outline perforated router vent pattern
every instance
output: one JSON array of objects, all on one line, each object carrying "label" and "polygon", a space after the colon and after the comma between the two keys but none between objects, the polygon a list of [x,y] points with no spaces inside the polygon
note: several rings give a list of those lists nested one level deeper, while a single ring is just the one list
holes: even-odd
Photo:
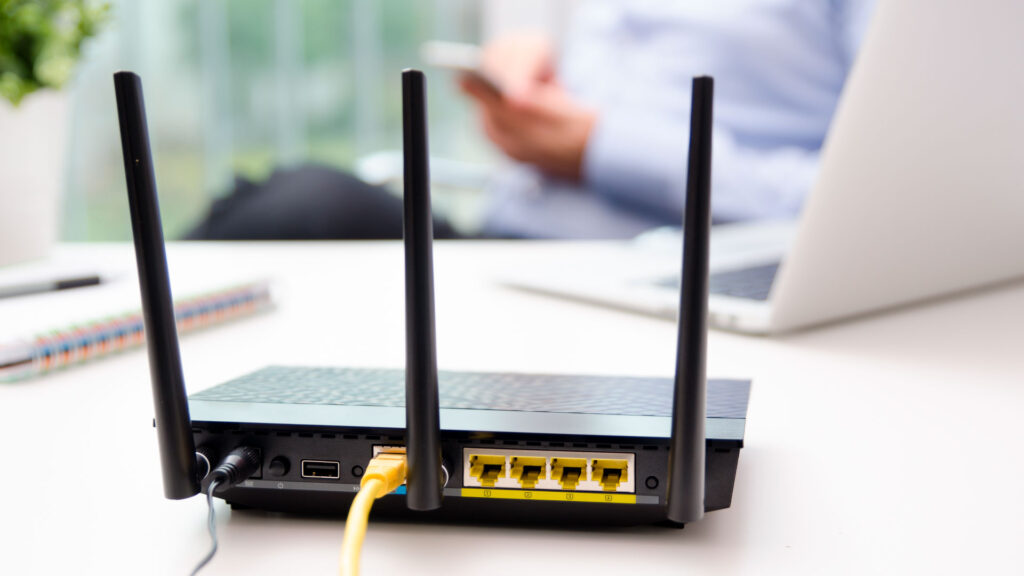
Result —
[{"label": "perforated router vent pattern", "polygon": [[[441,371],[439,375],[440,407],[448,409],[497,410],[667,417],[671,415],[672,383],[671,379],[591,376],[477,373]],[[405,378],[403,370],[378,369],[283,367],[274,366],[266,368],[193,395],[195,399],[208,401],[398,407],[404,406]],[[711,418],[745,418],[749,385],[746,381],[724,380],[708,380],[707,416]]]}]

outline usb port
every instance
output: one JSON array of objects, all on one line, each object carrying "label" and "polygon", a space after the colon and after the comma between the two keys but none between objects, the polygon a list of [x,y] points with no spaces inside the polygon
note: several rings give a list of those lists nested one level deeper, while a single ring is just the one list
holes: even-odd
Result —
[{"label": "usb port", "polygon": [[301,477],[306,478],[331,479],[338,479],[340,476],[340,463],[336,461],[306,460],[302,460],[301,465]]}]

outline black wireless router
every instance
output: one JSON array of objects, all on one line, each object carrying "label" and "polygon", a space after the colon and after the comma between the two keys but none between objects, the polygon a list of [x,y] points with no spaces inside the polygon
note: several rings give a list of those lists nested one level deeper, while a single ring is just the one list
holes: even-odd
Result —
[{"label": "black wireless router", "polygon": [[694,78],[676,379],[591,376],[438,372],[436,362],[425,78],[419,70],[402,73],[405,171],[404,212],[407,362],[405,371],[378,369],[269,367],[186,398],[179,353],[140,79],[129,71],[114,74],[134,238],[147,337],[165,496],[172,499],[189,498],[210,484],[209,470],[218,462],[235,472],[243,459],[251,472],[214,486],[215,494],[235,506],[287,512],[345,514],[369,459],[381,450],[407,450],[408,484],[377,502],[375,513],[472,520],[625,524],[665,522],[679,525],[700,519],[705,511],[729,507],[744,431],[749,381],[708,380],[705,407],[705,364],[713,79]]}]

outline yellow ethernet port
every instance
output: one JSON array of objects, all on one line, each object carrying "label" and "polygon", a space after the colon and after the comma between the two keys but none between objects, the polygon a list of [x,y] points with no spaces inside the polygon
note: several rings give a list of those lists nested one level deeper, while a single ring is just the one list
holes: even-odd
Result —
[{"label": "yellow ethernet port", "polygon": [[586,480],[587,461],[583,458],[551,458],[551,473],[552,479],[558,481],[564,490],[575,490],[579,482]]},{"label": "yellow ethernet port", "polygon": [[470,455],[470,472],[471,476],[477,478],[482,486],[487,487],[493,487],[498,478],[505,477],[505,456],[489,455]]},{"label": "yellow ethernet port", "polygon": [[531,489],[535,488],[538,481],[546,479],[546,458],[542,457],[512,456],[511,459],[511,467],[510,474],[511,478],[518,480],[521,486],[526,489]]},{"label": "yellow ethernet port", "polygon": [[592,479],[600,483],[604,491],[616,491],[619,485],[628,481],[628,464],[627,460],[612,459],[595,459],[591,461],[592,471]]}]

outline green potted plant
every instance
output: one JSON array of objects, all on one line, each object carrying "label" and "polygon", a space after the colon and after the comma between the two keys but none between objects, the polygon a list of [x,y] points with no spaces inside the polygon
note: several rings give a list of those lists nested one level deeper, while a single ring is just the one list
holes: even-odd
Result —
[{"label": "green potted plant", "polygon": [[56,239],[58,223],[58,200],[65,170],[63,161],[67,136],[67,94],[61,89],[70,78],[84,41],[96,34],[106,17],[108,5],[85,0],[0,0],[0,265],[42,257]]}]

